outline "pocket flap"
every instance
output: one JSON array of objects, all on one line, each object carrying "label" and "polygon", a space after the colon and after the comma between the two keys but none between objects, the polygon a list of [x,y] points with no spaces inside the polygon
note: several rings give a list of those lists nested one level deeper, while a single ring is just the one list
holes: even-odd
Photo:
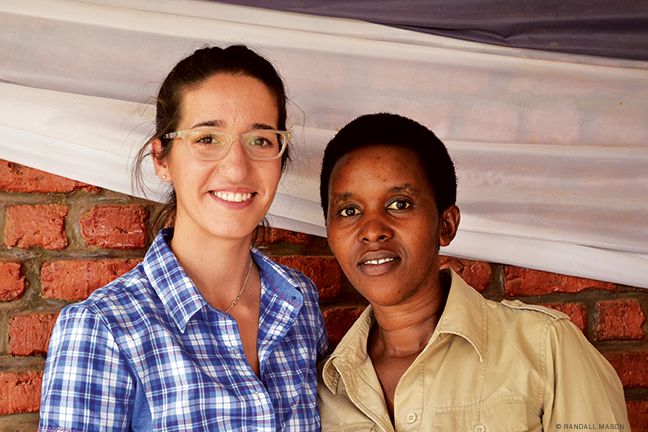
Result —
[{"label": "pocket flap", "polygon": [[525,396],[520,394],[509,394],[493,397],[480,403],[439,407],[435,409],[435,423],[434,432],[520,432],[528,430],[526,414]]}]

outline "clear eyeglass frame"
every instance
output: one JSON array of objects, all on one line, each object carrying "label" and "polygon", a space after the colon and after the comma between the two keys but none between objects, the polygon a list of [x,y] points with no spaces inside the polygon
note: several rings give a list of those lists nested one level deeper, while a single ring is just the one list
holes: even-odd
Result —
[{"label": "clear eyeglass frame", "polygon": [[[247,157],[252,160],[259,161],[266,161],[278,159],[282,156],[292,135],[291,131],[285,131],[265,129],[261,129],[237,135],[209,128],[196,128],[192,129],[177,131],[168,133],[162,136],[163,139],[172,139],[181,138],[184,142],[189,154],[196,159],[207,161],[216,161],[224,159],[230,151],[231,147],[235,141],[240,141]],[[264,138],[269,134],[276,134],[277,138],[277,143],[280,147],[276,154],[269,157],[255,155],[255,148],[259,147],[252,144],[256,138]],[[220,139],[225,138],[225,144],[220,145],[218,149],[211,149],[207,151],[201,151],[197,149],[191,139],[193,136],[198,137],[216,136]]]}]

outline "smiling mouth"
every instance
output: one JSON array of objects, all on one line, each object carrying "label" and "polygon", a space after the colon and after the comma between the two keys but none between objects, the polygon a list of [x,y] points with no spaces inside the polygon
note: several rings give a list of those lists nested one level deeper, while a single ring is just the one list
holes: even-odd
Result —
[{"label": "smiling mouth", "polygon": [[224,192],[220,191],[218,192],[212,192],[212,194],[221,199],[230,202],[243,202],[248,200],[252,197],[253,193],[242,193]]},{"label": "smiling mouth", "polygon": [[379,265],[390,262],[394,261],[394,258],[383,258],[381,259],[374,259],[365,261],[361,264],[366,265]]}]

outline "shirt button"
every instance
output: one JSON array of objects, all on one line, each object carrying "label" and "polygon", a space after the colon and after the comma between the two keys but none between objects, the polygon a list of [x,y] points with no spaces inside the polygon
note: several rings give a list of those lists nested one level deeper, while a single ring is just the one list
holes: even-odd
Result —
[{"label": "shirt button", "polygon": [[407,414],[406,419],[407,423],[411,424],[415,422],[417,419],[417,414],[412,412]]},{"label": "shirt button", "polygon": [[486,427],[483,425],[478,425],[474,427],[473,431],[476,432],[484,432],[486,431]]}]

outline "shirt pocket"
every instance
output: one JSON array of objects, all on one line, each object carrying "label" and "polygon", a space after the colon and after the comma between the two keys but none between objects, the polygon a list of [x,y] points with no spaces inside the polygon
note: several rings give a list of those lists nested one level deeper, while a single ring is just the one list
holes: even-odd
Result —
[{"label": "shirt pocket", "polygon": [[435,409],[434,432],[520,432],[528,430],[525,401],[525,396],[520,394],[508,394],[493,397],[479,403],[439,407]]},{"label": "shirt pocket", "polygon": [[333,427],[325,426],[322,427],[322,432],[374,432],[379,430],[373,422],[368,421],[359,423],[348,424],[340,426],[331,426]]}]

